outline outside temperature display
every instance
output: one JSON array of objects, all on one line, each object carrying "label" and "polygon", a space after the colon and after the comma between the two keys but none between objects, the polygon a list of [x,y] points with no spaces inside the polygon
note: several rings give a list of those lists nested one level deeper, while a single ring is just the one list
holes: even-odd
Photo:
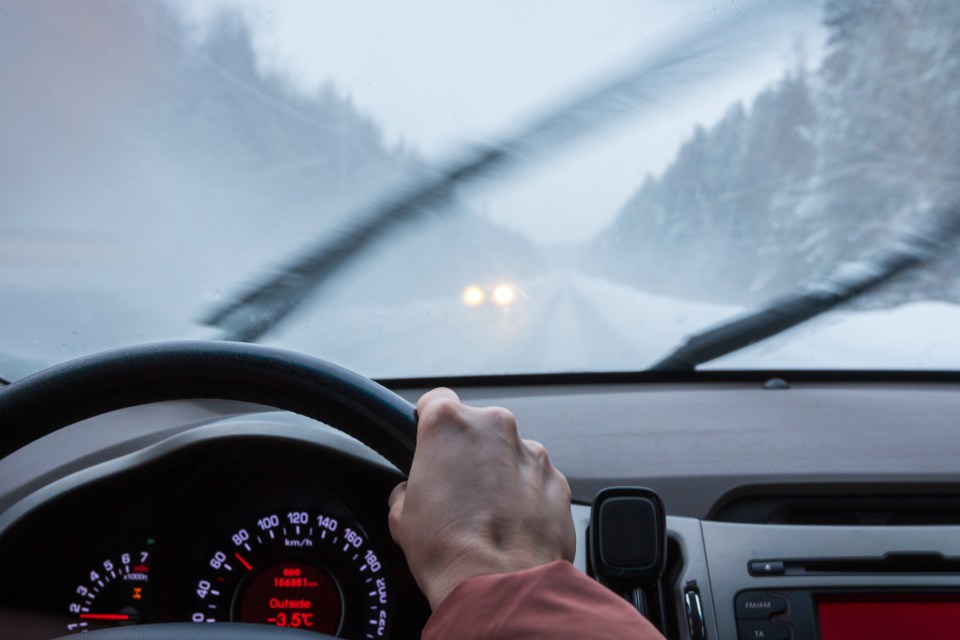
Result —
[{"label": "outside temperature display", "polygon": [[203,623],[231,620],[296,628],[349,638],[387,638],[392,606],[387,578],[377,552],[357,523],[323,513],[303,510],[290,510],[284,512],[268,513],[233,531],[209,556],[194,585],[195,591],[193,621]]},{"label": "outside temperature display", "polygon": [[339,591],[329,575],[313,566],[296,562],[281,562],[267,567],[245,585],[237,604],[240,620],[260,622],[269,624],[314,630],[332,635],[338,630],[341,614],[341,605]]}]

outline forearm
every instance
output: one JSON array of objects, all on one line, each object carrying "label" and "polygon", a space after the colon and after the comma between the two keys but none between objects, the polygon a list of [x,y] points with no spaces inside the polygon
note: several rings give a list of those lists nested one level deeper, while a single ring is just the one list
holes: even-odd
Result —
[{"label": "forearm", "polygon": [[658,631],[623,599],[581,573],[566,561],[557,561],[528,570],[473,578],[459,585],[435,610],[422,635],[422,640],[524,639],[528,638],[581,639],[590,637],[629,640],[663,640]]}]

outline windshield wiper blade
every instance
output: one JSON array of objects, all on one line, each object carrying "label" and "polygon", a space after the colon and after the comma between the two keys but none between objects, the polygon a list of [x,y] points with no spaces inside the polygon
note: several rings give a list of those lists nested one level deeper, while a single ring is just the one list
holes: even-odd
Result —
[{"label": "windshield wiper blade", "polygon": [[694,69],[692,65],[717,48],[719,42],[750,41],[742,25],[752,25],[758,33],[763,23],[745,18],[767,11],[766,3],[755,0],[750,5],[662,47],[660,54],[613,77],[526,126],[497,144],[476,146],[451,162],[439,164],[439,169],[425,171],[424,177],[411,187],[386,197],[348,219],[357,221],[335,239],[317,244],[267,278],[253,285],[235,299],[222,304],[200,319],[202,324],[223,329],[223,340],[256,341],[280,323],[305,302],[321,283],[372,244],[406,223],[451,201],[457,189],[493,174],[502,175],[509,165],[529,161],[600,128],[656,100],[659,94],[655,81],[660,74],[692,84],[709,76],[711,69]]},{"label": "windshield wiper blade", "polygon": [[945,252],[960,233],[960,206],[944,210],[927,224],[914,227],[899,234],[892,242],[864,260],[843,264],[824,281],[815,285],[809,285],[713,327],[688,337],[683,343],[648,369],[656,371],[690,371],[698,366],[774,336],[873,290],[896,276],[929,263]]},{"label": "windshield wiper blade", "polygon": [[200,321],[204,324],[224,330],[223,340],[254,342],[281,322],[307,299],[323,280],[335,272],[352,257],[381,237],[389,234],[400,224],[436,208],[451,199],[456,185],[469,179],[470,174],[484,171],[498,162],[500,153],[490,150],[461,164],[456,165],[394,198],[388,199],[355,216],[359,221],[342,233],[333,241],[323,242],[305,252],[271,277],[257,284],[236,299],[215,309]]}]

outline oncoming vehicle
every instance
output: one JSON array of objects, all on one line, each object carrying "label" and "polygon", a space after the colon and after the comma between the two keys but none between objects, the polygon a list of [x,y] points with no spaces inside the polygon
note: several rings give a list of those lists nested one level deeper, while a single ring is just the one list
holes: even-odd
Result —
[{"label": "oncoming vehicle", "polygon": [[507,406],[524,434],[543,443],[572,486],[578,568],[626,598],[670,639],[836,639],[952,636],[960,621],[960,332],[960,6],[952,0],[879,3],[863,0],[510,3],[330,3],[242,0],[0,3],[0,379],[0,564],[0,637],[40,639],[129,627],[200,639],[242,628],[252,637],[283,637],[278,627],[344,638],[418,638],[431,613],[387,527],[387,496],[410,468],[417,420],[412,403],[429,388],[449,386],[470,404]]}]

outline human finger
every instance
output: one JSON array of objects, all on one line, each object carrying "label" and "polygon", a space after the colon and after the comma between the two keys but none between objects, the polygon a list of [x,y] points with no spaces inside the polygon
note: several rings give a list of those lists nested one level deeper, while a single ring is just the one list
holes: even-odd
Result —
[{"label": "human finger", "polygon": [[530,439],[523,439],[522,441],[524,446],[530,455],[536,460],[547,467],[547,469],[551,468],[549,455],[544,445],[538,441]]},{"label": "human finger", "polygon": [[446,388],[438,388],[425,393],[418,402],[417,442],[419,448],[424,438],[429,434],[437,431],[444,432],[451,428],[470,430],[477,426],[476,420],[469,418],[477,411],[463,404],[455,392]]},{"label": "human finger", "polygon": [[407,482],[403,481],[395,486],[388,499],[388,505],[391,510],[397,503],[401,503],[406,491]]},{"label": "human finger", "polygon": [[417,410],[418,414],[422,415],[429,405],[441,399],[453,400],[459,402],[460,398],[453,390],[443,387],[437,387],[423,394],[419,399],[417,403]]},{"label": "human finger", "polygon": [[395,542],[401,544],[400,535],[401,528],[400,525],[400,520],[403,510],[403,506],[406,493],[406,482],[401,482],[392,491],[388,499],[389,510],[388,517],[388,527]]}]

